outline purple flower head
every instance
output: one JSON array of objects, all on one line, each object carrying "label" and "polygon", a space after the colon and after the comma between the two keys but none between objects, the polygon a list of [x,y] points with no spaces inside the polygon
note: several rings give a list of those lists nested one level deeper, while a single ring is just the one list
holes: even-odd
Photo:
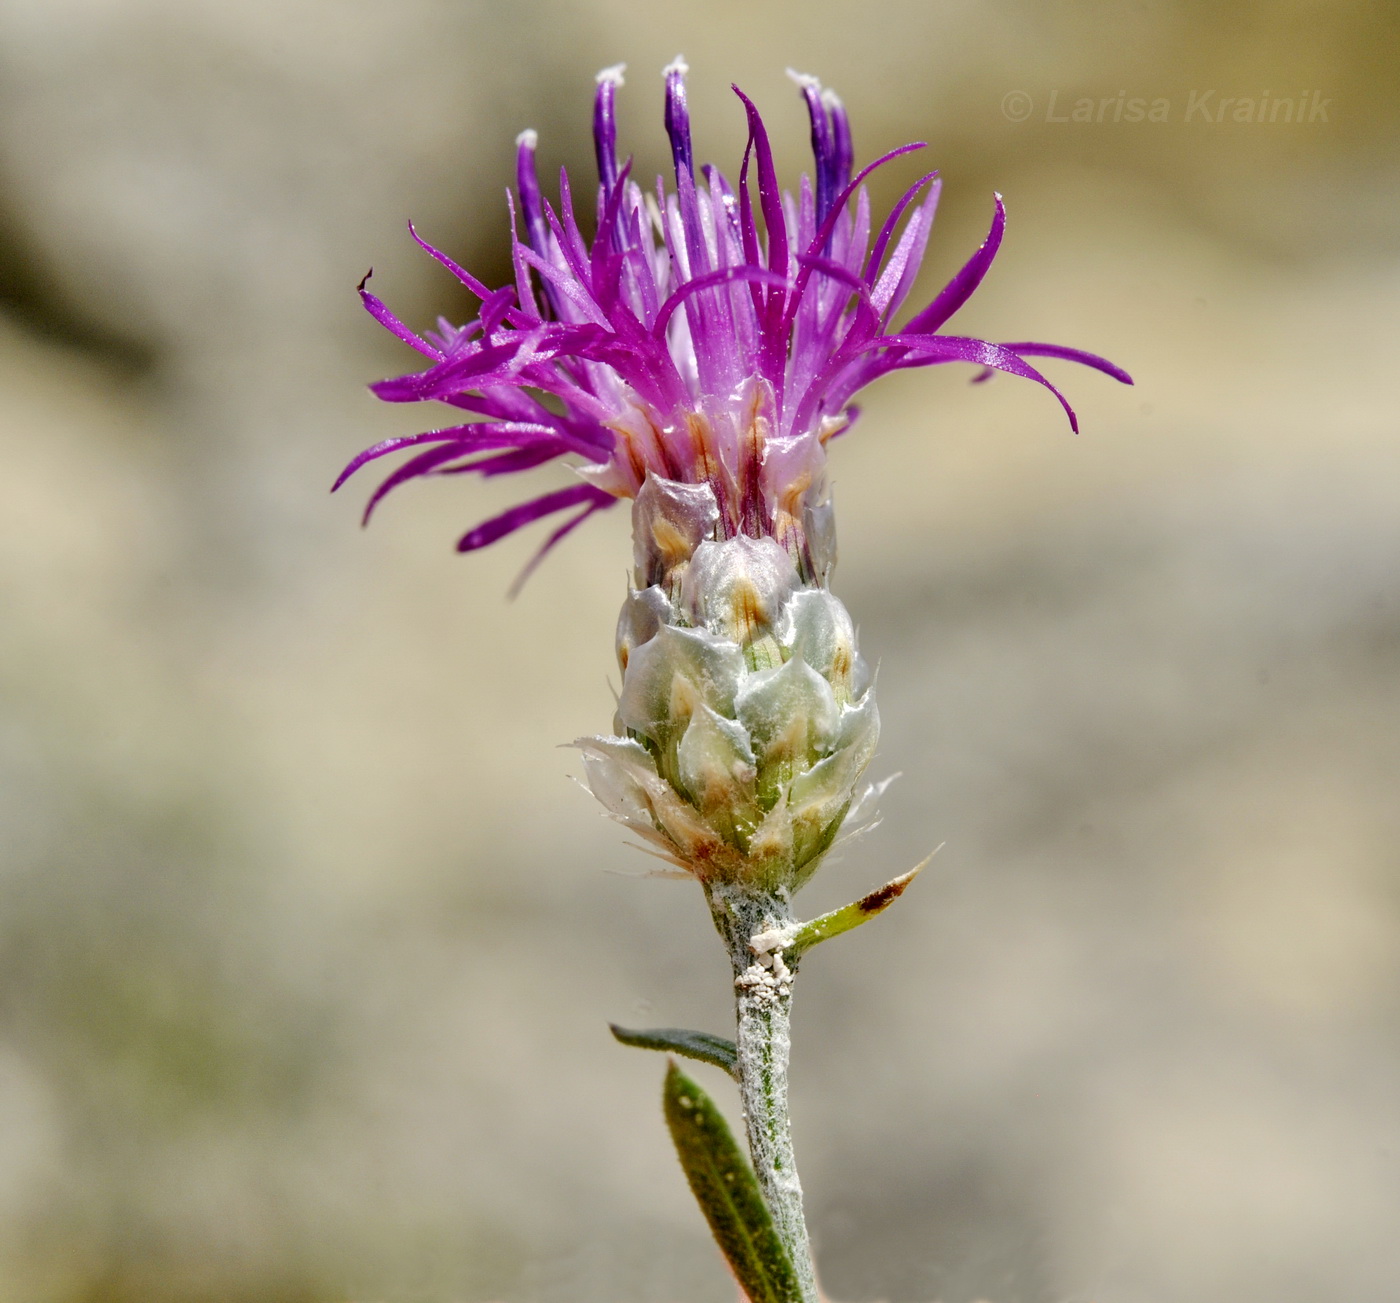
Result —
[{"label": "purple flower head", "polygon": [[1080,362],[1131,384],[1129,375],[1100,356],[1037,342],[1001,344],[940,332],[981,283],[1001,243],[1006,215],[999,194],[988,238],[951,281],[898,328],[892,324],[917,278],[941,184],[933,171],[919,179],[874,231],[865,179],[879,167],[924,145],[896,148],[855,174],[848,117],[840,100],[811,77],[793,75],[809,111],[815,175],[801,177],[795,193],[780,189],[767,133],[755,105],[736,87],[750,129],[736,188],[714,167],[694,168],[682,60],[665,69],[665,121],[674,163],[675,190],[644,191],[617,155],[614,104],[622,67],[598,74],[593,123],[599,181],[591,243],[578,226],[568,174],[561,169],[558,207],[544,199],[535,168],[536,133],[518,137],[517,184],[510,203],[515,284],[491,290],[411,230],[414,239],[482,301],[477,319],[418,336],[361,284],[362,302],[382,325],[429,360],[426,369],[373,385],[377,397],[392,402],[438,401],[471,415],[468,422],[376,444],[350,461],[335,487],[368,462],[401,450],[415,450],[374,490],[365,517],[393,487],[429,475],[513,473],[571,455],[580,481],[532,499],[467,531],[457,548],[472,551],[545,516],[573,512],[549,535],[535,560],[594,512],[638,495],[647,477],[710,487],[719,509],[717,537],[774,537],[806,575],[820,580],[826,567],[814,554],[825,496],[825,444],[856,421],[856,392],[888,371],[960,361],[1032,379],[1054,393],[1077,430],[1070,404],[1026,358],[1048,357]]}]

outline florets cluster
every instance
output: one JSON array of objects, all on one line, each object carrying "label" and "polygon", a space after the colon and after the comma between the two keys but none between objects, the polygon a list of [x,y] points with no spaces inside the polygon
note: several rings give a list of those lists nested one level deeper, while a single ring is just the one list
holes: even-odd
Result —
[{"label": "florets cluster", "polygon": [[486,476],[524,471],[561,457],[573,457],[578,479],[482,523],[460,537],[460,550],[480,548],[539,518],[574,511],[545,541],[541,554],[594,512],[636,495],[649,475],[711,487],[723,536],[773,537],[807,571],[805,519],[824,498],[825,446],[859,416],[851,400],[863,386],[894,370],[960,361],[1029,378],[1051,389],[1075,424],[1068,402],[1025,358],[1043,356],[1079,361],[1127,382],[1126,374],[1099,356],[1055,345],[993,342],[939,333],[980,284],[1001,243],[1006,216],[999,195],[989,237],[948,285],[897,329],[893,323],[914,285],[931,229],[941,183],[932,171],[911,186],[876,230],[864,181],[875,169],[924,146],[919,142],[891,151],[853,176],[854,150],[842,101],[811,77],[795,76],[810,116],[815,175],[801,177],[795,192],[781,189],[766,129],[754,104],[736,87],[750,130],[736,188],[717,168],[694,164],[682,60],[665,69],[665,124],[673,158],[674,190],[643,191],[617,156],[615,110],[621,67],[599,73],[593,115],[598,182],[592,240],[578,226],[568,172],[561,169],[557,210],[542,194],[535,167],[536,133],[519,136],[516,191],[509,194],[515,284],[492,290],[414,233],[414,239],[482,300],[477,319],[419,336],[361,284],[364,306],[391,332],[429,359],[428,368],[372,387],[390,402],[438,401],[471,415],[470,422],[383,442],[355,457],[336,486],[372,459],[416,449],[372,494],[365,518],[388,491],[414,478],[474,472]]}]

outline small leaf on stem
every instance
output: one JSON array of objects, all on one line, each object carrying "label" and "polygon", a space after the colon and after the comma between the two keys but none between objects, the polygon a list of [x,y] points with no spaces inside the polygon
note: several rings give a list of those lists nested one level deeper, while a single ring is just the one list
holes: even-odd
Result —
[{"label": "small leaf on stem", "polygon": [[790,960],[799,957],[808,949],[822,941],[850,930],[879,914],[898,898],[933,856],[931,855],[914,868],[848,905],[798,925],[790,941],[783,948]]},{"label": "small leaf on stem", "polygon": [[752,1303],[801,1303],[801,1288],[791,1260],[778,1235],[752,1170],[738,1147],[725,1120],[709,1097],[672,1062],[665,1078],[663,1100],[665,1116],[684,1172],[713,1234],[739,1284]]},{"label": "small leaf on stem", "polygon": [[737,1073],[735,1044],[729,1040],[713,1034],[688,1029],[664,1028],[633,1030],[609,1023],[611,1032],[620,1043],[634,1047],[669,1052],[716,1066],[733,1076]]}]

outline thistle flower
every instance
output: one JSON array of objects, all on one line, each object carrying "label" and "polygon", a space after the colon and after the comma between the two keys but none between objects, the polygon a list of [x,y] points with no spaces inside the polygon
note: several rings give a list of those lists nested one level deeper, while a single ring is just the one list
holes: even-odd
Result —
[{"label": "thistle flower", "polygon": [[878,716],[849,615],[827,587],[836,552],[825,473],[827,443],[855,423],[857,391],[889,371],[961,361],[1030,379],[1050,389],[1077,430],[1073,409],[1027,357],[1071,359],[1132,383],[1113,363],[1079,350],[1038,343],[1000,344],[939,332],[981,283],[1001,244],[1006,215],[999,195],[988,237],[954,278],[900,327],[893,326],[919,272],[939,193],[937,173],[919,178],[875,231],[865,178],[922,143],[895,148],[853,176],[853,138],[842,102],[812,78],[793,74],[809,112],[815,168],[792,193],[780,189],[768,137],[756,107],[736,86],[750,132],[736,188],[716,168],[694,166],[682,60],[665,69],[665,116],[676,186],[645,193],[617,154],[614,105],[622,67],[598,74],[593,123],[599,181],[592,243],[579,230],[568,173],[561,169],[558,208],[544,199],[535,169],[536,133],[518,137],[516,192],[509,194],[515,284],[492,291],[410,229],[415,240],[482,300],[476,320],[419,337],[361,284],[364,306],[384,326],[431,361],[426,369],[372,386],[386,402],[439,401],[471,415],[471,421],[374,445],[348,464],[336,487],[365,464],[401,450],[415,450],[370,496],[365,519],[388,492],[412,479],[472,472],[493,477],[572,456],[579,481],[528,500],[466,532],[458,550],[481,548],[533,521],[567,511],[524,572],[592,513],[633,499],[635,580],[619,621],[617,652],[624,678],[613,737],[581,740],[591,786],[613,815],[708,885],[739,882],[790,892],[805,881],[839,830],[878,735]]}]

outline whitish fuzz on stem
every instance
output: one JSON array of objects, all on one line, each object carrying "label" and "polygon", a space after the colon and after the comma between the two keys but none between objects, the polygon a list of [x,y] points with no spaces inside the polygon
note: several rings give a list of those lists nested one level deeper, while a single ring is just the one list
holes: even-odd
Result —
[{"label": "whitish fuzz on stem", "polygon": [[803,1210],[802,1191],[795,1162],[788,1103],[788,1068],[790,1053],[790,1015],[795,967],[788,968],[781,949],[754,948],[754,939],[789,930],[795,922],[786,891],[766,892],[741,884],[711,882],[705,884],[713,919],[729,950],[734,976],[736,1007],[736,1074],[752,1163],[776,1229],[792,1260],[804,1303],[818,1303],[815,1273]]}]

